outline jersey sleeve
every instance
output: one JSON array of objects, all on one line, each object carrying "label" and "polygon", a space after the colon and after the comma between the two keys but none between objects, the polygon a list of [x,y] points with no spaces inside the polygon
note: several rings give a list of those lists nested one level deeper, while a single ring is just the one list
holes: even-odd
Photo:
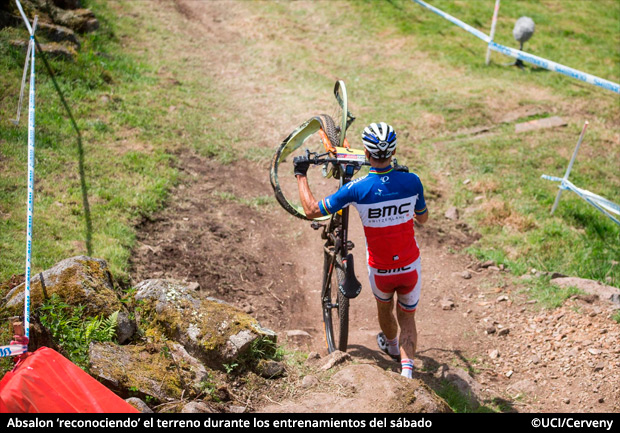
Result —
[{"label": "jersey sleeve", "polygon": [[427,212],[427,209],[424,196],[424,188],[418,176],[417,180],[419,193],[418,194],[418,199],[416,200],[415,209],[414,208],[416,216],[417,215],[421,215]]},{"label": "jersey sleeve", "polygon": [[318,202],[319,208],[321,212],[324,216],[332,214],[355,202],[355,192],[353,188],[346,185],[341,188],[335,193],[323,199]]}]

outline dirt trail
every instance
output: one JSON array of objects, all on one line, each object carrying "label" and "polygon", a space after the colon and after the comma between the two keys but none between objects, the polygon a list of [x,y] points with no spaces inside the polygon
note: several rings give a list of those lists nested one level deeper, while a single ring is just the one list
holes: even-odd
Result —
[{"label": "dirt trail", "polygon": [[[243,160],[224,166],[205,160],[187,150],[178,155],[182,179],[165,210],[139,228],[138,244],[133,257],[133,279],[169,277],[198,282],[205,293],[233,302],[282,335],[288,330],[304,330],[313,338],[298,347],[325,353],[319,301],[319,281],[322,270],[321,239],[308,223],[292,217],[276,205],[261,206],[255,198],[271,194],[267,161],[253,162]],[[449,252],[475,241],[467,226],[449,221],[434,211],[432,202],[428,203],[431,217],[425,227],[416,230],[422,253],[422,295],[418,312],[419,347],[416,359],[417,375],[434,387],[441,383],[436,371],[442,366],[460,366],[475,377],[485,398],[499,397],[505,410],[530,411],[618,411],[620,396],[608,383],[591,384],[587,381],[610,381],[609,370],[619,366],[617,346],[607,347],[609,363],[594,372],[576,367],[567,379],[560,356],[550,358],[542,348],[521,346],[516,340],[527,333],[526,325],[542,315],[507,283],[502,270],[471,271],[469,280],[461,275],[474,263],[466,256]],[[293,46],[312,36],[311,30],[321,32],[320,3],[290,3],[292,13],[311,8],[306,29],[287,22],[269,22],[269,15],[256,15],[258,5],[247,2],[201,2],[178,0],[174,2],[152,2],[152,13],[166,18],[171,31],[186,32],[188,44],[200,47],[193,62],[186,65],[190,73],[208,75],[230,99],[226,115],[239,117],[247,128],[239,130],[240,147],[258,146],[271,149],[300,122],[315,114],[329,97],[329,87],[310,104],[307,96],[292,93],[288,69],[270,58],[284,45],[273,42],[282,39]],[[352,302],[349,351],[353,356],[375,361],[383,368],[397,367],[376,349],[375,337],[378,330],[375,307],[364,264],[363,236],[358,216],[353,212],[350,238],[356,243],[356,272],[364,287],[360,296]],[[324,47],[308,54],[323,64],[327,77],[338,78],[327,61],[333,47]],[[594,323],[610,330],[605,337],[617,338],[617,332],[603,314],[591,316]],[[488,334],[488,327],[511,327],[508,335]],[[454,305],[446,311],[441,302],[449,300]],[[532,352],[543,358],[532,364]],[[502,354],[490,359],[493,348]],[[250,41],[260,41],[260,51]],[[507,303],[496,300],[506,294]],[[549,349],[556,353],[561,349],[556,345]],[[179,54],[191,45],[178,48]],[[300,86],[312,95],[314,90]]]}]

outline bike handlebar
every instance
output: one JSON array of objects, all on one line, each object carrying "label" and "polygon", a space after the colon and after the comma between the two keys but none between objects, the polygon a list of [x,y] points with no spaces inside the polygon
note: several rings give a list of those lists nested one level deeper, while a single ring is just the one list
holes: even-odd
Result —
[{"label": "bike handlebar", "polygon": [[[311,152],[306,148],[306,155],[310,164],[317,165],[328,163],[353,165],[360,169],[363,166],[371,166],[370,162],[366,161],[362,163],[358,161],[342,161],[337,158],[329,157],[325,157],[329,153],[323,154],[318,154]],[[395,171],[409,172],[409,168],[406,166],[398,164],[394,157],[394,164],[393,166]]]}]

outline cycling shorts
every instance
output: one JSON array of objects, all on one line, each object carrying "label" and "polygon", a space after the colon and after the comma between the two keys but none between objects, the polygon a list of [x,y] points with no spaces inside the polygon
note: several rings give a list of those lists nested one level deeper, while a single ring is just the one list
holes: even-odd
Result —
[{"label": "cycling shorts", "polygon": [[419,257],[415,261],[408,265],[397,269],[390,269],[386,270],[373,268],[369,266],[369,278],[373,293],[378,302],[390,303],[395,293],[397,294],[398,305],[401,310],[408,313],[413,313],[416,309],[419,301],[421,286],[421,280],[420,276],[421,268],[421,262]]}]

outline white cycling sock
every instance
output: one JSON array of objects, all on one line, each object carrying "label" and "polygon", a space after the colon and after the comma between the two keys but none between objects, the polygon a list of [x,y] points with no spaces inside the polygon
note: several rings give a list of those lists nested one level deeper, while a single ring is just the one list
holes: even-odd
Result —
[{"label": "white cycling sock", "polygon": [[408,378],[412,378],[413,366],[413,361],[414,360],[405,358],[401,360],[401,364],[402,370],[401,375],[406,377]]},{"label": "white cycling sock", "polygon": [[389,354],[394,356],[398,356],[400,352],[399,347],[398,336],[393,339],[387,339],[387,337],[386,336],[386,340],[388,347],[388,352]]}]

